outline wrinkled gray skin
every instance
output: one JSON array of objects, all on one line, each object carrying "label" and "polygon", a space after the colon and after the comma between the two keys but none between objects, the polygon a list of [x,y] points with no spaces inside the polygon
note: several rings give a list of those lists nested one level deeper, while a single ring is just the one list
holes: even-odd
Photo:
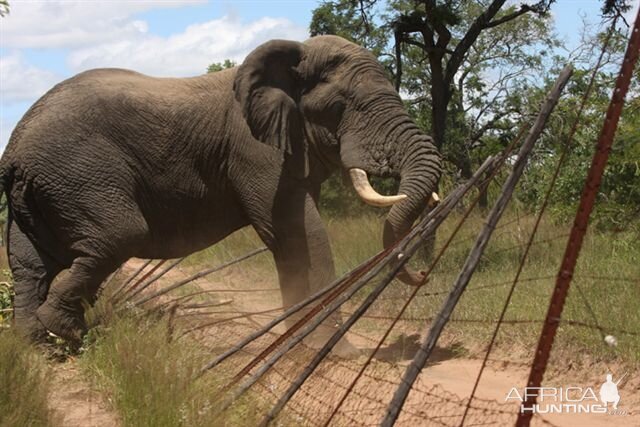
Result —
[{"label": "wrinkled gray skin", "polygon": [[[15,326],[36,340],[48,330],[67,339],[78,339],[85,331],[82,300],[93,302],[99,284],[128,258],[176,258],[212,245],[242,227],[252,225],[273,254],[277,267],[284,303],[289,306],[330,282],[335,276],[330,245],[316,205],[321,182],[337,169],[362,168],[370,175],[400,178],[400,192],[410,196],[390,209],[384,229],[384,244],[388,246],[408,231],[436,187],[441,172],[440,157],[430,139],[414,125],[376,59],[364,49],[335,36],[321,36],[302,43],[278,40],[265,43],[252,52],[240,67],[192,78],[152,78],[129,70],[103,69],[84,72],[55,86],[31,108],[16,127],[0,163],[1,182],[9,201],[10,212],[8,253],[15,281]],[[420,278],[416,273],[405,271],[401,278],[411,284]],[[50,286],[57,273],[69,267],[69,274]]]}]

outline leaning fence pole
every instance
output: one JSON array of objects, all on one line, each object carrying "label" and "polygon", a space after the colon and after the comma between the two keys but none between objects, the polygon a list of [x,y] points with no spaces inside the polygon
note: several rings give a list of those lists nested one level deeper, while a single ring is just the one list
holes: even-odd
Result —
[{"label": "leaning fence pole", "polygon": [[429,358],[444,328],[473,274],[483,252],[497,224],[503,213],[524,170],[529,156],[536,141],[543,130],[546,122],[558,101],[562,92],[572,73],[572,66],[567,66],[562,71],[548,95],[534,124],[530,130],[518,153],[518,157],[497,201],[489,214],[487,220],[474,245],[465,263],[439,313],[424,338],[419,349],[410,365],[406,369],[402,379],[389,405],[381,426],[388,427],[393,426],[415,381]]},{"label": "leaning fence pole", "polygon": [[159,290],[141,298],[141,299],[132,304],[137,307],[178,288],[215,272],[219,271],[250,258],[268,250],[266,247],[261,247],[231,261],[229,261],[215,267],[210,268],[195,274],[165,288]]},{"label": "leaning fence pole", "polygon": [[173,261],[173,262],[143,284],[138,287],[134,290],[127,292],[126,291],[121,299],[125,302],[131,300],[160,279],[173,269],[179,264],[187,258],[183,257]]},{"label": "leaning fence pole", "polygon": [[[388,249],[377,254],[361,264],[317,293],[291,307],[280,316],[269,323],[257,331],[246,337],[230,349],[218,356],[202,368],[200,375],[209,370],[215,367],[232,355],[238,352],[249,343],[266,334],[271,328],[298,311],[317,300],[325,294],[338,289],[347,281],[349,281],[348,286],[352,285],[379,262],[386,259],[392,248]],[[481,173],[492,170],[499,164],[497,157],[491,157],[486,159],[473,177],[448,195],[446,199],[435,209],[430,212],[430,215],[435,215],[437,211],[445,208],[447,204],[451,203],[464,195],[480,177]],[[415,227],[410,234],[400,241],[396,242],[393,247],[400,245],[416,236],[421,231],[419,227]],[[282,343],[284,338],[280,336],[281,342],[276,341],[270,345],[274,348]],[[326,305],[329,301],[327,300],[321,304]]]},{"label": "leaning fence pole", "polygon": [[[437,209],[440,209],[440,214],[433,209],[417,227],[421,230],[417,239],[407,245],[402,253],[402,262],[389,271],[386,275],[368,295],[363,303],[350,315],[316,354],[268,413],[260,424],[261,427],[269,425],[297,392],[338,342],[348,331],[364,314],[386,288],[394,278],[400,269],[417,251],[424,243],[426,237],[442,223],[452,210],[475,183],[483,176],[485,171],[492,171],[504,162],[504,157],[489,157],[470,179],[463,185],[454,190]],[[427,276],[433,267],[433,265],[427,272]]]},{"label": "leaning fence pole", "polygon": [[118,297],[121,292],[144,270],[154,259],[149,259],[140,266],[140,267],[111,294],[110,297],[113,300]]},{"label": "leaning fence pole", "polygon": [[[501,164],[501,160],[498,156],[487,159],[473,177],[448,195],[446,199],[429,213],[409,234],[392,246],[392,251],[378,264],[368,269],[365,275],[353,284],[351,289],[341,294],[320,311],[314,319],[305,323],[299,334],[292,337],[255,372],[235,389],[230,396],[218,405],[218,411],[222,412],[232,405],[234,401],[260,379],[285,354],[312,332],[334,311],[361,289],[394,259],[400,260],[384,278],[361,307],[364,311],[368,306],[391,281],[400,269],[413,255],[424,240],[424,236],[435,229],[481,176],[483,171]],[[294,388],[290,388],[273,409],[269,416],[264,420],[263,425],[280,410],[315,367],[333,347],[346,331],[344,324],[330,339],[320,351],[309,368],[304,371],[305,378],[299,377]],[[263,356],[259,355],[237,375],[232,382],[223,389],[227,390],[253,367]],[[357,319],[363,312],[348,320]],[[384,251],[379,254],[387,253]]]},{"label": "leaning fence pole", "polygon": [[531,369],[527,385],[527,389],[534,392],[527,393],[525,401],[516,421],[516,427],[528,427],[530,423],[537,397],[536,387],[540,387],[544,375],[573,275],[591,214],[612,145],[626,94],[629,88],[634,67],[640,53],[640,11],[639,9],[634,25],[619,75],[612,96],[584,187],[572,229],[568,239],[563,260],[557,276],[556,282]]},{"label": "leaning fence pole", "polygon": [[[253,333],[247,336],[231,348],[208,363],[201,369],[200,374],[196,377],[198,378],[207,371],[214,368],[229,357],[242,350],[245,346],[266,334],[275,326],[318,300],[328,294],[328,298],[334,292],[345,286],[350,286],[364,274],[364,271],[381,261],[387,255],[389,251],[376,254],[363,263],[352,270],[341,278],[335,280],[330,284],[302,301],[290,307],[281,315],[277,317],[261,328]],[[269,346],[277,346],[282,343],[277,340]],[[283,336],[289,334],[290,328]]]},{"label": "leaning fence pole", "polygon": [[162,259],[148,271],[140,278],[134,283],[127,288],[123,290],[117,298],[113,298],[113,301],[117,303],[121,302],[125,295],[136,289],[158,270],[162,265],[166,263],[167,259]]}]

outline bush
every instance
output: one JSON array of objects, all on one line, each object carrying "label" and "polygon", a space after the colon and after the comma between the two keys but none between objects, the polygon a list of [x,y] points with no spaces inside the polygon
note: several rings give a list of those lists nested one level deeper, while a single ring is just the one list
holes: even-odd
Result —
[{"label": "bush", "polygon": [[0,328],[7,326],[8,328],[8,323],[12,316],[12,302],[14,293],[13,288],[13,283],[10,270],[4,270],[3,272],[5,276],[9,278],[10,281],[0,282]]}]

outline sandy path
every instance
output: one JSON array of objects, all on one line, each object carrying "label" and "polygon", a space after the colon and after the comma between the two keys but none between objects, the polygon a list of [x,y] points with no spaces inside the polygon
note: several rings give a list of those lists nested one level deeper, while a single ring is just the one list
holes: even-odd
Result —
[{"label": "sandy path", "polygon": [[70,360],[54,367],[54,373],[49,400],[49,405],[54,414],[54,418],[60,421],[60,425],[64,427],[116,427],[120,425],[117,416],[105,401],[102,395],[96,391],[82,374],[74,361]]},{"label": "sandy path", "polygon": [[[436,361],[423,370],[405,404],[403,413],[397,424],[401,426],[418,426],[427,425],[458,426],[481,363],[475,359],[455,358],[453,353],[445,349],[440,351]],[[233,298],[233,302],[218,309],[219,315],[199,315],[197,310],[186,311],[181,314],[192,323],[201,324],[231,316],[238,312],[260,312],[281,306],[275,275],[261,274],[237,266],[196,282],[202,290],[222,290],[221,294],[213,294],[212,299]],[[372,363],[336,416],[332,425],[377,425],[409,361],[402,361],[393,345],[380,350],[386,356]],[[302,425],[312,425],[327,418],[364,362],[364,357],[354,360],[343,360],[334,357],[324,361],[287,406]],[[513,364],[493,366],[486,368],[470,412],[466,425],[513,425],[518,409],[517,403],[509,403],[504,400],[513,386],[522,391],[529,369]],[[640,425],[640,397],[638,380],[622,383],[620,408],[627,412],[625,416],[604,414],[550,414],[534,418],[532,425],[538,425],[612,427]],[[193,335],[217,351],[234,343],[257,326],[268,321],[274,315],[262,314],[207,328]],[[267,393],[281,395],[293,379],[314,355],[309,349],[300,348],[277,364],[269,375],[258,385]],[[592,387],[597,391],[605,378],[582,373],[582,381],[564,380],[553,385]],[[165,286],[192,273],[186,269],[175,269],[157,283],[158,287]],[[371,348],[374,342],[363,332],[349,338],[361,348]],[[273,339],[273,335],[259,340],[246,348],[255,355]],[[251,358],[245,354],[229,362],[236,369]],[[131,260],[126,271],[131,271],[140,265],[140,260]],[[269,290],[262,292],[242,292],[253,289]],[[404,359],[412,357],[406,353]]]}]

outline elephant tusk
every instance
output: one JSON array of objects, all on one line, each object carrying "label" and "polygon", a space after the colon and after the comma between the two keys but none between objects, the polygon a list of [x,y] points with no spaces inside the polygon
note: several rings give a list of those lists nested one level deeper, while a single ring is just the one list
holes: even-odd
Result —
[{"label": "elephant tusk", "polygon": [[353,168],[348,171],[354,188],[361,199],[366,203],[373,206],[382,207],[390,206],[407,198],[407,196],[403,194],[399,194],[394,196],[384,196],[375,191],[368,180],[367,174],[364,170],[357,168]]},{"label": "elephant tusk", "polygon": [[430,197],[427,203],[429,207],[433,208],[433,207],[437,206],[440,202],[440,198],[438,194],[435,192],[433,192]]}]

